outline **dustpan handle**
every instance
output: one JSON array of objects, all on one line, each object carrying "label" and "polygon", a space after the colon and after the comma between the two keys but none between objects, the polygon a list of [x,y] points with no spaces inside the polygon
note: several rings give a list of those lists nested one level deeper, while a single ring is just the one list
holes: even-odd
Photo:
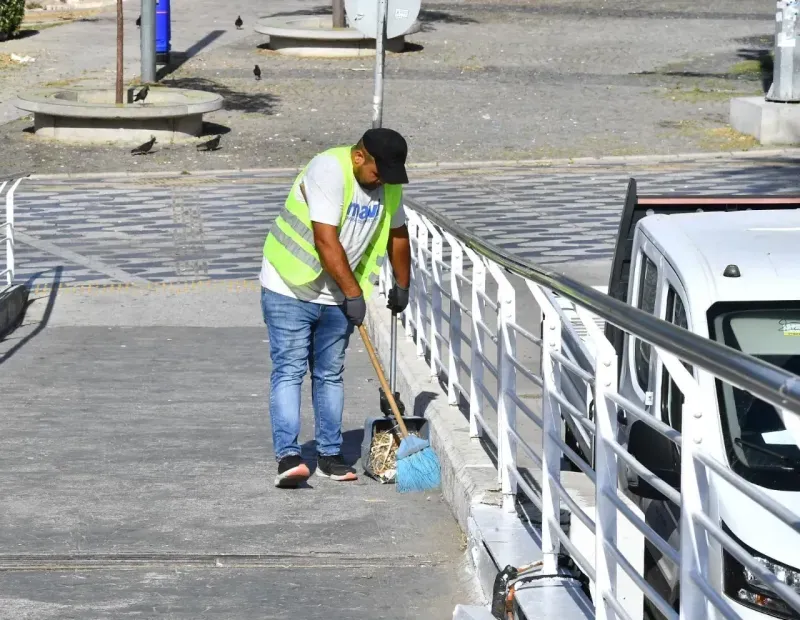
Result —
[{"label": "dustpan handle", "polygon": [[373,347],[365,326],[362,324],[358,328],[376,373],[383,389],[386,395],[398,425],[404,438],[408,436],[408,431],[395,400],[394,395],[389,386],[382,368]]},{"label": "dustpan handle", "polygon": [[393,310],[391,317],[391,331],[390,354],[390,374],[389,381],[392,394],[396,393],[396,378],[397,356],[397,313]]}]

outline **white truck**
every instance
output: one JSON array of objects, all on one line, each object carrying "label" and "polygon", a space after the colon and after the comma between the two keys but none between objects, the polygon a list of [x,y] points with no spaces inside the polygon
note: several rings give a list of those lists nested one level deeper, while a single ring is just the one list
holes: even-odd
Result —
[{"label": "white truck", "polygon": [[[669,322],[800,375],[800,197],[723,197],[637,196],[635,180],[631,180],[620,226],[608,289],[609,294]],[[705,371],[685,365],[716,405],[715,415],[703,417],[708,423],[706,445],[722,463],[782,504],[800,515],[800,449],[773,406],[719,380]],[[765,511],[720,484],[711,489],[711,517],[777,577],[800,592],[800,535]],[[619,393],[677,430],[681,429],[683,397],[649,344],[606,324],[605,335],[615,346],[619,361]],[[716,546],[709,577],[715,589],[727,597],[743,619],[800,618],[731,555]],[[677,446],[642,422],[619,412],[619,440],[633,456],[671,486],[679,489],[680,457]],[[623,464],[619,473],[619,488],[640,507],[648,524],[678,550],[680,509]],[[678,611],[680,593],[679,568],[649,543],[645,543],[644,578]],[[568,439],[592,463],[592,441],[565,416]],[[576,404],[592,398],[574,382],[564,390]],[[661,618],[661,613],[645,602],[644,618]]]}]

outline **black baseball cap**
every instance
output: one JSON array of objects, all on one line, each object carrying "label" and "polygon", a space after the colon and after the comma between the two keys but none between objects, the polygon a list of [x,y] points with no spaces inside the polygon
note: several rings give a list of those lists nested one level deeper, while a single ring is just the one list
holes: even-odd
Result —
[{"label": "black baseball cap", "polygon": [[366,131],[362,138],[362,142],[368,153],[374,158],[381,181],[387,184],[404,184],[409,182],[405,167],[408,150],[406,140],[396,131],[386,128],[375,128]]}]

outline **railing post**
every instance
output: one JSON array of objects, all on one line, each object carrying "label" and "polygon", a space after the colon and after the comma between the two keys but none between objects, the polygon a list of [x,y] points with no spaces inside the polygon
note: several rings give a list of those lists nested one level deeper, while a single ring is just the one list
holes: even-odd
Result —
[{"label": "railing post", "polygon": [[417,288],[416,307],[416,321],[417,335],[416,350],[418,358],[424,358],[425,354],[425,344],[422,337],[425,333],[425,320],[427,317],[427,299],[430,294],[428,281],[424,272],[427,271],[427,262],[425,256],[425,251],[428,247],[428,230],[423,221],[417,228],[417,240],[418,250],[417,254],[418,266],[418,282],[422,284],[422,288]]},{"label": "railing post", "polygon": [[594,450],[595,460],[596,488],[595,544],[596,592],[595,618],[599,620],[616,619],[616,614],[606,602],[606,596],[617,598],[617,563],[615,557],[608,552],[607,545],[617,548],[617,508],[607,497],[606,492],[616,496],[617,482],[617,454],[609,447],[609,441],[616,441],[617,431],[616,407],[605,395],[617,392],[617,354],[608,341],[598,339],[595,374],[595,392],[594,396],[596,433]]},{"label": "railing post", "polygon": [[544,573],[555,573],[557,569],[557,559],[560,547],[560,542],[557,530],[560,526],[560,497],[555,482],[560,481],[561,450],[558,445],[552,440],[551,436],[560,437],[561,414],[559,405],[552,394],[560,389],[561,368],[552,357],[552,352],[561,352],[561,326],[559,316],[546,300],[545,295],[539,295],[538,299],[543,317],[542,334],[541,369],[543,382],[542,403],[543,431],[542,466],[542,547],[544,555]]},{"label": "railing post", "polygon": [[6,239],[6,284],[11,287],[15,277],[15,234],[14,193],[17,187],[22,180],[22,177],[12,181],[5,181],[0,186],[0,196],[9,183],[12,183],[5,195],[6,209],[6,223],[5,230],[3,235]]},{"label": "railing post", "polygon": [[463,250],[461,244],[450,233],[444,233],[451,250],[451,280],[450,285],[451,300],[449,306],[449,317],[448,368],[448,403],[453,406],[458,405],[460,394],[455,386],[458,381],[462,346],[461,348],[462,329],[461,324],[462,318],[461,303],[460,282],[463,271]]},{"label": "railing post", "polygon": [[687,620],[708,617],[708,603],[704,593],[696,583],[696,575],[705,578],[709,575],[709,536],[703,527],[694,521],[694,515],[702,512],[708,515],[708,504],[709,492],[708,475],[703,464],[695,459],[694,454],[701,448],[703,441],[701,420],[703,415],[701,402],[697,396],[686,394],[683,408],[681,436],[681,492],[680,543],[681,582],[680,593],[680,617]]},{"label": "railing post", "polygon": [[480,387],[483,383],[483,363],[478,353],[485,354],[484,333],[478,326],[478,322],[483,320],[485,312],[485,302],[478,292],[484,292],[486,283],[486,268],[482,258],[472,250],[467,248],[466,251],[472,263],[473,276],[471,290],[471,308],[472,314],[471,337],[472,341],[471,352],[470,377],[470,416],[469,425],[471,438],[480,438],[483,434],[483,430],[476,417],[483,414],[484,395]]},{"label": "railing post", "polygon": [[516,442],[509,429],[516,429],[516,406],[511,395],[516,392],[516,370],[510,359],[516,359],[516,332],[508,325],[515,322],[515,290],[501,268],[493,263],[489,263],[492,274],[498,286],[497,338],[498,398],[498,470],[503,498],[503,508],[508,512],[514,512],[516,508],[515,500],[517,488],[516,479],[511,473],[517,466],[517,449]]},{"label": "railing post", "polygon": [[381,266],[379,271],[378,288],[378,296],[387,296],[391,286],[390,282],[392,279],[393,274],[390,261],[387,257]]},{"label": "railing post", "polygon": [[439,371],[442,366],[441,359],[441,348],[440,344],[442,327],[442,274],[441,263],[443,256],[443,241],[441,233],[431,223],[428,227],[431,238],[431,273],[433,277],[433,282],[431,286],[431,298],[432,302],[430,334],[429,342],[430,346],[430,373],[432,377],[439,377]]}]

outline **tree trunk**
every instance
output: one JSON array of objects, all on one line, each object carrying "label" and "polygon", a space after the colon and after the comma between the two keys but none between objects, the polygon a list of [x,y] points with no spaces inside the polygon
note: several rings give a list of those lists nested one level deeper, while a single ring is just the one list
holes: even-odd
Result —
[{"label": "tree trunk", "polygon": [[116,104],[123,104],[123,17],[122,0],[117,0],[117,53],[116,76]]},{"label": "tree trunk", "polygon": [[346,26],[345,15],[344,0],[332,0],[333,20],[333,28],[343,28]]}]

